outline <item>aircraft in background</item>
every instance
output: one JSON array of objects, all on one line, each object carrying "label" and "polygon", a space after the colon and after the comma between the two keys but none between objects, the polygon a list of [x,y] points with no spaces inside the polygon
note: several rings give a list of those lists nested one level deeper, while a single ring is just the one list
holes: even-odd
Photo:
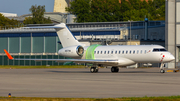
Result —
[{"label": "aircraft in background", "polygon": [[137,63],[161,63],[160,70],[161,74],[165,72],[164,67],[164,63],[166,63],[175,60],[174,56],[163,47],[159,45],[112,45],[106,46],[100,45],[94,44],[96,45],[86,46],[86,45],[79,42],[72,34],[64,23],[62,23],[54,26],[50,26],[30,27],[23,27],[26,28],[53,28],[55,29],[63,47],[63,48],[58,51],[58,54],[62,56],[73,58],[74,59],[26,59],[14,58],[4,49],[5,52],[10,60],[24,60],[45,61],[50,61],[65,62],[86,63],[92,64],[92,65],[89,71],[93,73],[98,72],[100,66],[101,67],[111,66],[111,72],[118,72],[120,67],[128,66],[133,65]]}]

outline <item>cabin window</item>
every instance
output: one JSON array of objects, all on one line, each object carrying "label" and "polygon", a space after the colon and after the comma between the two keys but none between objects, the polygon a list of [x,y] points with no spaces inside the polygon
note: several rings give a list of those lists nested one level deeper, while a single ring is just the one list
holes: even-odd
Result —
[{"label": "cabin window", "polygon": [[101,51],[101,55],[103,52],[104,51]]},{"label": "cabin window", "polygon": [[144,53],[146,54],[146,49]]},{"label": "cabin window", "polygon": [[128,54],[128,51],[126,51],[126,54]]},{"label": "cabin window", "polygon": [[117,51],[115,51],[115,54],[117,54]]},{"label": "cabin window", "polygon": [[96,51],[94,51],[94,54],[96,54]]},{"label": "cabin window", "polygon": [[113,54],[113,51],[111,51],[111,54]]},{"label": "cabin window", "polygon": [[122,54],[124,54],[124,51],[122,51]]},{"label": "cabin window", "polygon": [[135,50],[134,49],[133,54],[135,54]]},{"label": "cabin window", "polygon": [[104,54],[106,54],[106,51],[104,51]]},{"label": "cabin window", "polygon": [[131,50],[129,53],[131,54]]},{"label": "cabin window", "polygon": [[137,55],[139,52],[139,50],[137,50]]},{"label": "cabin window", "polygon": [[143,51],[141,49],[141,55]]},{"label": "cabin window", "polygon": [[99,54],[99,51],[97,51],[97,54]]},{"label": "cabin window", "polygon": [[121,52],[122,51],[119,51],[119,55]]},{"label": "cabin window", "polygon": [[108,53],[109,55],[109,50]]}]

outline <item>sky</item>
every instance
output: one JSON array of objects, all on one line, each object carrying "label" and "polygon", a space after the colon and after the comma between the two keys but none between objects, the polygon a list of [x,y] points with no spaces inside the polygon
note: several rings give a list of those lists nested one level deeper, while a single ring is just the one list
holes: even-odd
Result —
[{"label": "sky", "polygon": [[29,12],[29,8],[30,9],[32,5],[38,5],[36,6],[41,5],[45,5],[46,12],[53,12],[54,4],[54,0],[0,0],[0,12],[7,13],[14,13],[18,15],[19,16],[26,14],[30,14],[32,12]]}]

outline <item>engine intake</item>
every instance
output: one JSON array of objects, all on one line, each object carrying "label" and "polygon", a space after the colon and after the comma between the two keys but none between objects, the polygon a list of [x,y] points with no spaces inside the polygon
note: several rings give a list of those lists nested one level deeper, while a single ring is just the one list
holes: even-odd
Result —
[{"label": "engine intake", "polygon": [[84,52],[84,48],[82,46],[78,45],[79,46],[72,46],[63,48],[58,51],[58,54],[62,56],[75,58],[79,58],[83,56]]},{"label": "engine intake", "polygon": [[76,50],[76,52],[79,56],[83,56],[84,50],[85,49],[81,46],[78,46]]}]

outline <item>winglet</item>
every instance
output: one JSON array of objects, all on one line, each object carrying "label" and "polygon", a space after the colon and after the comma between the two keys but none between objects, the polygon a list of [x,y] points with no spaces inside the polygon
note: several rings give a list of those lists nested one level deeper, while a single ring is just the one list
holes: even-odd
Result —
[{"label": "winglet", "polygon": [[5,48],[4,51],[9,59],[11,60],[14,59],[6,50]]}]

